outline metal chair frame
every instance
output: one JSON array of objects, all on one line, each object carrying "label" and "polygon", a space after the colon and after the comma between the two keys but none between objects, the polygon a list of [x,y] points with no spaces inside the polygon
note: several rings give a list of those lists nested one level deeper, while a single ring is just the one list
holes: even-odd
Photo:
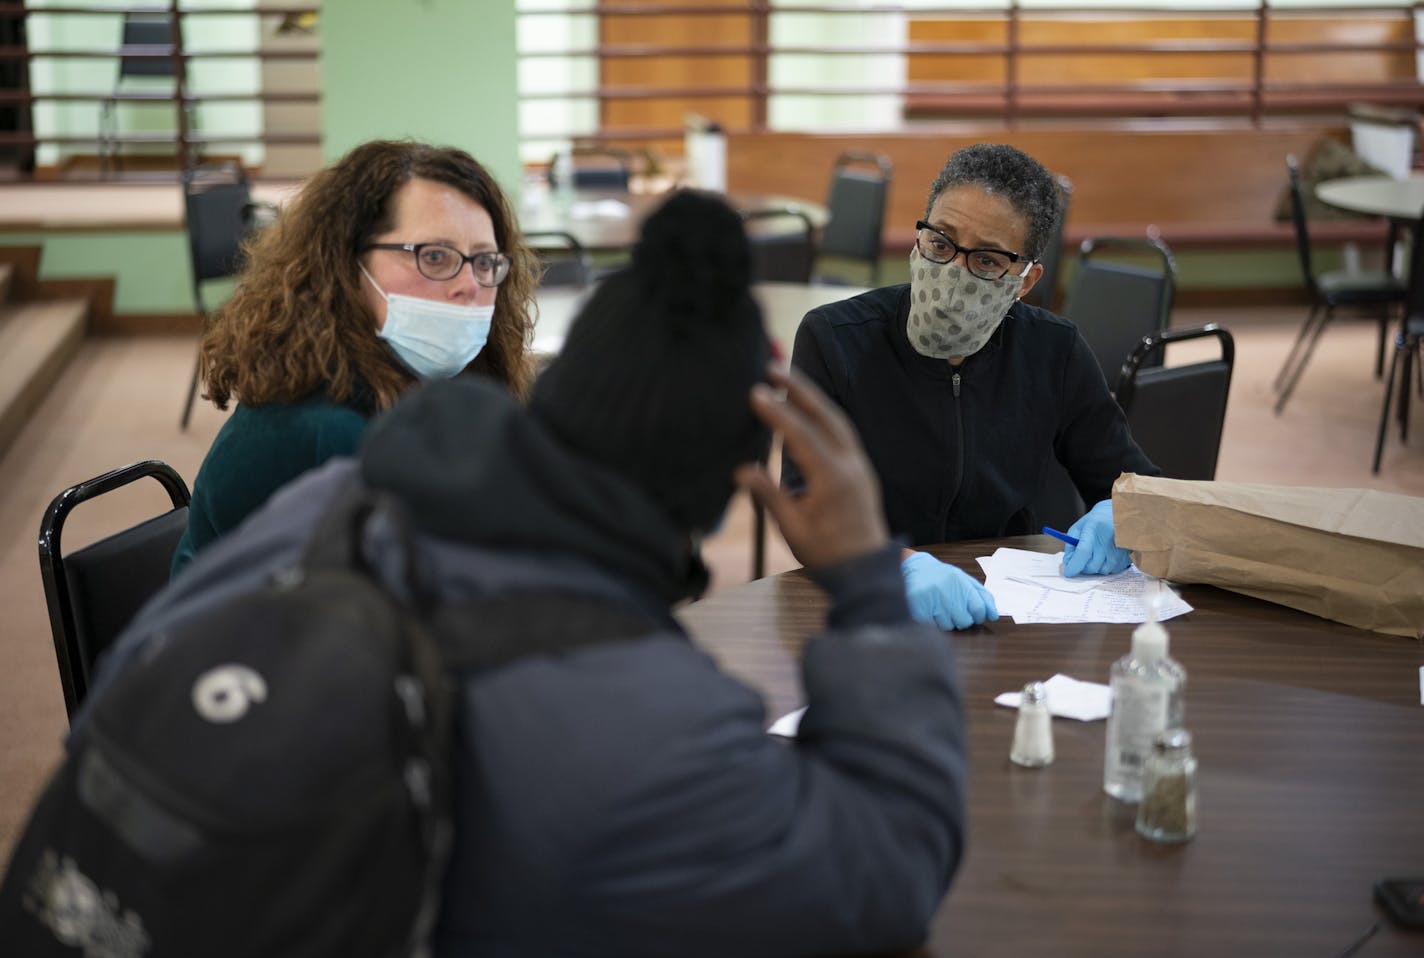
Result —
[{"label": "metal chair frame", "polygon": [[1311,306],[1296,338],[1273,383],[1278,396],[1273,410],[1279,416],[1293,392],[1324,330],[1334,319],[1338,308],[1364,309],[1378,311],[1379,347],[1375,373],[1378,379],[1383,373],[1385,346],[1392,310],[1405,302],[1406,290],[1405,285],[1388,273],[1369,273],[1353,274],[1337,271],[1317,275],[1313,269],[1308,228],[1297,160],[1293,154],[1286,158],[1293,220],[1302,275]]},{"label": "metal chair frame", "polygon": [[[1170,329],[1144,337],[1139,345],[1124,361],[1118,380],[1117,400],[1132,427],[1138,396],[1145,390],[1159,384],[1164,387],[1193,378],[1213,377],[1222,380],[1222,394],[1219,408],[1211,424],[1215,439],[1210,460],[1199,468],[1174,469],[1169,461],[1163,473],[1171,478],[1206,480],[1214,479],[1224,425],[1231,378],[1234,368],[1234,340],[1228,331],[1216,323],[1184,329]],[[1168,345],[1203,338],[1216,338],[1222,352],[1218,359],[1176,367],[1161,367],[1160,362]],[[1135,429],[1134,436],[1149,458],[1153,458],[1150,442],[1145,445]],[[1199,411],[1183,409],[1182,415],[1192,415]],[[1159,365],[1149,368],[1149,361],[1156,359]],[[1224,377],[1218,375],[1224,366]],[[1163,462],[1153,462],[1163,468]]]},{"label": "metal chair frame", "polygon": [[[175,470],[159,460],[147,460],[117,469],[62,491],[50,503],[41,522],[38,543],[39,564],[67,713],[72,718],[87,693],[95,660],[118,634],[90,635],[79,625],[67,563],[82,553],[102,547],[119,545],[157,521],[172,526],[161,533],[175,545],[186,525],[186,511],[191,498],[187,486]],[[66,556],[63,551],[62,536],[65,523],[75,506],[144,478],[157,480],[168,494],[173,509]],[[124,604],[134,613],[149,595],[125,595]],[[163,583],[167,581],[167,564],[161,570]]]}]

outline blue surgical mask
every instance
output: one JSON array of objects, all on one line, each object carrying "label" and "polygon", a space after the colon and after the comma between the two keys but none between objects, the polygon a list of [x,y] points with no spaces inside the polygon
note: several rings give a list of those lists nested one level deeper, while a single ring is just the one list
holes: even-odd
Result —
[{"label": "blue surgical mask", "polygon": [[487,341],[495,305],[469,306],[397,294],[386,294],[361,264],[357,265],[387,304],[385,323],[378,334],[406,366],[422,380],[448,379],[458,374],[480,353]]}]

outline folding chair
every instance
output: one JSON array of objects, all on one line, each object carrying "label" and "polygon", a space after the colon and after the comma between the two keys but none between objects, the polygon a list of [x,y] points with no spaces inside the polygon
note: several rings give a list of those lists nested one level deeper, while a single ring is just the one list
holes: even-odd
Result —
[{"label": "folding chair", "polygon": [[1379,322],[1379,349],[1375,376],[1382,375],[1387,330],[1393,306],[1404,303],[1406,291],[1404,284],[1389,273],[1333,271],[1316,275],[1313,269],[1304,200],[1296,157],[1290,154],[1287,158],[1292,213],[1298,253],[1305,287],[1312,303],[1297,337],[1275,380],[1277,395],[1274,412],[1280,414],[1293,391],[1325,328],[1334,319],[1337,308],[1363,310]]},{"label": "folding chair", "polygon": [[[592,146],[579,146],[554,156],[548,168],[548,179],[550,187],[559,188],[559,170],[565,165],[572,169],[572,187],[577,190],[598,190],[612,192],[629,192],[632,171],[632,156],[628,151],[615,148]],[[566,155],[567,159],[561,160],[561,155]]]},{"label": "folding chair", "polygon": [[807,213],[795,207],[779,206],[740,211],[746,226],[752,261],[752,279],[757,282],[772,281],[779,282],[806,283],[810,281],[815,252],[814,226]]},{"label": "folding chair", "polygon": [[[152,90],[137,91],[128,89],[125,81],[138,78],[144,83],[153,78],[168,79],[177,108],[189,131],[195,128],[192,109],[183,101],[182,63],[173,55],[176,51],[172,22],[168,14],[152,15],[128,13],[124,17],[121,36],[122,51],[113,93],[103,100],[101,107],[99,138],[100,176],[107,177],[111,167],[117,172],[122,164],[118,147],[119,143],[117,104],[123,100],[153,100],[158,98]],[[183,168],[189,166],[186,144],[180,144],[180,161]]]},{"label": "folding chair", "polygon": [[[822,234],[818,255],[864,262],[869,266],[869,286],[878,285],[884,215],[894,166],[885,155],[849,150],[838,157],[833,170],[827,204],[829,218]],[[818,279],[826,279],[818,269]]]},{"label": "folding chair", "polygon": [[[1110,388],[1115,389],[1119,369],[1144,336],[1164,331],[1169,324],[1174,295],[1175,261],[1169,248],[1158,237],[1150,235],[1143,239],[1115,237],[1088,238],[1081,245],[1076,270],[1065,300],[1063,315],[1074,323],[1094,353]],[[1154,261],[1152,266],[1105,260],[1098,255],[1105,250],[1128,254],[1135,259],[1145,256]],[[1160,364],[1160,355],[1143,361],[1151,365]]]},{"label": "folding chair", "polygon": [[[67,711],[71,719],[86,695],[98,659],[146,601],[168,582],[171,559],[187,525],[189,490],[178,473],[162,461],[148,460],[115,470],[64,490],[51,502],[41,522],[39,534],[39,564]],[[169,495],[173,509],[66,555],[61,544],[64,525],[72,510],[81,503],[148,476],[158,481]]]},{"label": "folding chair", "polygon": [[1051,310],[1055,308],[1062,256],[1062,243],[1073,190],[1072,182],[1068,177],[1059,175],[1057,179],[1060,196],[1060,214],[1057,226],[1047,247],[1043,252],[1040,262],[1044,270],[1039,280],[1023,299],[1030,304]]},{"label": "folding chair", "polygon": [[576,237],[569,233],[560,231],[538,231],[524,234],[525,243],[538,255],[543,270],[540,281],[541,287],[572,287],[581,288],[589,286],[595,277],[592,258]]},{"label": "folding chair", "polygon": [[1372,467],[1373,475],[1379,472],[1388,420],[1394,396],[1396,377],[1402,367],[1399,389],[1399,407],[1397,413],[1399,420],[1401,443],[1407,441],[1408,419],[1411,400],[1410,383],[1412,369],[1417,392],[1424,399],[1424,231],[1424,216],[1420,217],[1414,228],[1405,312],[1399,332],[1396,336],[1384,392],[1383,403]]},{"label": "folding chair", "polygon": [[[209,280],[231,277],[241,269],[241,244],[249,230],[257,205],[250,201],[250,187],[244,171],[237,164],[187,169],[183,175],[187,237],[189,246],[194,304],[206,327],[211,319],[211,312],[204,295],[203,286]],[[179,427],[186,431],[196,396],[200,373],[200,360],[196,358]]]},{"label": "folding chair", "polygon": [[[1186,329],[1168,330],[1145,337],[1124,363],[1118,380],[1117,399],[1126,416],[1134,438],[1147,456],[1169,478],[1192,480],[1214,480],[1234,363],[1234,341],[1229,332],[1214,323]],[[1159,360],[1168,345],[1204,338],[1215,338],[1220,344],[1220,358],[1181,366],[1148,368],[1149,358]]]}]

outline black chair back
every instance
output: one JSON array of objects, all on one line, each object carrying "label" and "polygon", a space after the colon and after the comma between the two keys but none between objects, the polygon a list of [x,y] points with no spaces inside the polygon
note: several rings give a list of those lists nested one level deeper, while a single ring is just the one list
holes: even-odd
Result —
[{"label": "black chair back", "polygon": [[[250,185],[242,168],[235,163],[217,166],[201,166],[185,170],[183,176],[186,227],[189,249],[194,306],[206,325],[211,316],[202,287],[206,281],[234,276],[241,268],[242,244],[252,222],[255,206],[250,199]],[[179,428],[187,429],[196,397],[201,365],[196,359]]]},{"label": "black chair back", "polygon": [[829,217],[821,238],[819,254],[866,262],[870,268],[870,285],[877,285],[881,250],[884,216],[893,169],[891,161],[882,154],[848,151],[837,157],[833,171],[827,204]]},{"label": "black chair back", "polygon": [[[1234,363],[1234,340],[1228,331],[1213,323],[1199,327],[1167,331],[1145,337],[1121,368],[1117,398],[1127,417],[1132,434],[1144,453],[1171,479],[1214,480]],[[1160,359],[1167,345],[1203,338],[1215,338],[1221,347],[1219,359],[1172,367],[1145,368],[1149,357]]]},{"label": "black chair back", "polygon": [[175,60],[168,56],[174,49],[172,23],[167,15],[125,14],[121,35],[123,47],[127,50],[140,47],[147,48],[144,52],[150,54],[166,54],[161,57],[152,55],[139,57],[130,55],[120,57],[118,79],[131,76],[176,77]]},{"label": "black chair back", "polygon": [[[39,535],[39,563],[67,711],[71,719],[87,693],[96,661],[132,619],[142,605],[168,582],[171,560],[187,524],[189,490],[180,476],[170,466],[155,459],[124,467],[64,490],[50,503],[41,523]],[[158,481],[168,493],[173,509],[67,555],[62,550],[62,535],[65,522],[73,509],[81,503],[148,476]]]},{"label": "black chair back", "polygon": [[[632,171],[632,156],[628,151],[611,147],[579,146],[570,151],[573,188],[583,190],[600,190],[612,192],[625,192],[629,190]],[[559,156],[557,153],[548,168],[548,181],[551,187],[561,186],[558,180]]]},{"label": "black chair back", "polygon": [[1060,197],[1059,218],[1051,239],[1040,260],[1043,272],[1038,282],[1023,299],[1030,304],[1053,310],[1056,306],[1059,277],[1061,270],[1063,238],[1073,190],[1072,182],[1068,177],[1059,175],[1057,179]]},{"label": "black chair back", "polygon": [[1314,299],[1320,296],[1313,268],[1305,206],[1297,159],[1293,154],[1286,157],[1292,215],[1298,256],[1307,293]]},{"label": "black chair back", "polygon": [[804,211],[788,206],[744,210],[741,214],[746,226],[752,262],[752,277],[755,282],[774,281],[806,284],[810,281],[815,254],[814,225]]},{"label": "black chair back", "polygon": [[570,233],[559,231],[539,231],[525,234],[525,242],[539,257],[542,269],[540,283],[541,287],[587,287],[593,280],[593,263],[590,255],[578,240]]},{"label": "black chair back", "polygon": [[[1169,325],[1175,287],[1175,262],[1170,250],[1159,238],[1099,237],[1083,241],[1075,273],[1062,313],[1076,325],[1098,360],[1107,384],[1114,389],[1121,366],[1145,336],[1165,331]],[[1104,260],[1096,255],[1106,249],[1138,256],[1146,255],[1156,262],[1150,266]],[[1144,360],[1147,365],[1160,365],[1160,354]]]}]

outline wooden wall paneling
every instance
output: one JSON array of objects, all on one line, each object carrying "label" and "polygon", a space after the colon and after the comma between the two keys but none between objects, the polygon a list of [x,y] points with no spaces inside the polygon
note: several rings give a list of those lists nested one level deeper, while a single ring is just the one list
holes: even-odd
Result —
[{"label": "wooden wall paneling", "polygon": [[730,191],[779,193],[823,202],[835,155],[846,149],[874,150],[887,154],[895,165],[886,218],[887,243],[908,243],[916,219],[922,217],[929,187],[949,154],[964,146],[985,141],[1008,142],[1033,155],[1054,173],[1068,175],[1075,185],[1070,228],[1091,233],[1143,232],[1150,223],[1158,226],[1168,243],[1197,241],[1214,236],[1237,239],[1287,234],[1272,218],[1285,180],[1284,163],[1287,153],[1305,154],[1326,134],[1349,141],[1342,117],[1340,127],[1327,129],[1304,124],[1287,128],[1216,130],[1134,130],[1102,128],[1003,131],[995,129],[837,135],[781,133],[730,136],[727,179]]},{"label": "wooden wall paneling", "polygon": [[[726,15],[666,15],[633,17],[605,16],[599,21],[602,46],[689,47],[749,48],[754,38],[753,16],[742,3],[731,0],[714,0],[714,4],[738,8]],[[667,55],[599,58],[602,87],[652,87],[672,90],[694,88],[750,88],[756,80],[753,58],[749,54],[722,56],[680,56],[673,51]],[[651,99],[604,100],[601,111],[604,130],[682,127],[685,114],[694,113],[709,117],[729,128],[748,128],[754,119],[754,108],[749,96],[707,97],[674,97]],[[673,0],[661,0],[648,6],[673,5]]]}]

